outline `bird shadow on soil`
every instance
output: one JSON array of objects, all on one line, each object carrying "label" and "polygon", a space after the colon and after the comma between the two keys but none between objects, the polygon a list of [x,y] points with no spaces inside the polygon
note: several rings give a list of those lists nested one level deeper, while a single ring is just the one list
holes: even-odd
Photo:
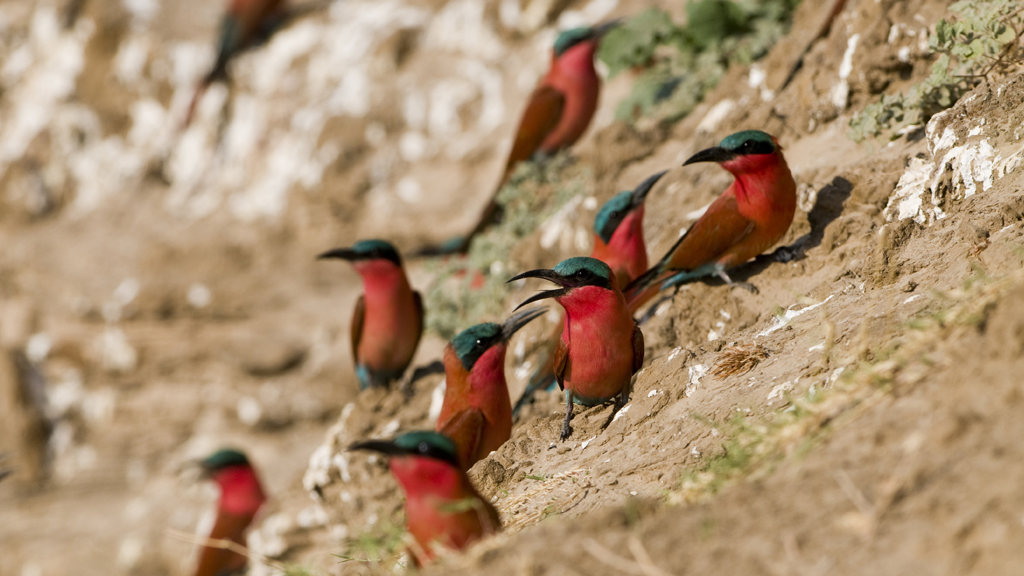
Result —
[{"label": "bird shadow on soil", "polygon": [[849,180],[838,176],[818,191],[814,207],[808,213],[808,221],[812,229],[789,245],[780,247],[770,253],[757,256],[753,261],[738,267],[730,274],[738,280],[744,280],[761,272],[771,264],[779,262],[786,263],[804,259],[808,250],[818,247],[822,242],[826,228],[841,215],[846,201],[852,195],[853,185]]}]

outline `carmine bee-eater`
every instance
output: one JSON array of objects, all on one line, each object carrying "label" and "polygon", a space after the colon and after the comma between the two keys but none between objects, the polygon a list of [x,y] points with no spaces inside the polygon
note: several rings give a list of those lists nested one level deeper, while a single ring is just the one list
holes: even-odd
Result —
[{"label": "carmine bee-eater", "polygon": [[657,264],[626,287],[625,293],[630,310],[635,311],[658,292],[702,277],[715,275],[732,285],[727,270],[750,260],[776,244],[787,232],[793,219],[796,205],[796,186],[777,140],[764,131],[750,130],[732,134],[721,141],[720,145],[694,154],[683,165],[701,162],[716,162],[735,176],[734,182],[683,235]]},{"label": "carmine bee-eater", "polygon": [[600,80],[594,66],[594,55],[604,35],[620,23],[617,19],[594,27],[579,27],[562,32],[555,41],[549,70],[532,93],[520,120],[512,148],[507,159],[501,179],[471,232],[467,236],[451,239],[440,247],[424,249],[423,254],[448,253],[465,253],[473,237],[492,223],[499,207],[496,201],[497,193],[506,182],[519,162],[552,155],[575,144],[587,129],[597,108],[600,90]]},{"label": "carmine bee-eater", "polygon": [[[266,499],[255,471],[244,454],[234,449],[222,449],[199,462],[205,473],[219,486],[221,493],[214,525],[209,535],[210,540],[228,540],[245,547],[245,531]],[[240,571],[246,566],[246,557],[227,549],[204,546],[201,550],[195,576],[219,576]]]},{"label": "carmine bee-eater", "polygon": [[417,565],[428,564],[439,552],[438,547],[459,550],[486,535],[499,531],[502,527],[496,509],[478,493],[460,466],[455,443],[449,438],[437,432],[415,431],[399,435],[394,441],[371,440],[353,444],[349,450],[367,450],[390,455],[390,469],[406,494],[406,512],[407,528],[417,544],[410,550]]},{"label": "carmine bee-eater", "polygon": [[335,249],[319,255],[319,259],[337,258],[350,261],[363,280],[365,293],[358,299],[351,323],[351,344],[357,375],[361,388],[386,386],[401,377],[412,360],[422,334],[424,313],[421,295],[411,288],[397,250],[388,242],[381,240],[363,240],[348,248]]},{"label": "carmine bee-eater", "polygon": [[510,317],[502,324],[484,323],[473,326],[459,333],[445,348],[444,357],[446,385],[443,405],[439,416],[437,430],[450,438],[456,443],[462,470],[466,470],[506,442],[511,434],[512,423],[511,404],[505,376],[505,358],[508,341],[519,329],[545,312],[546,307],[518,312]]},{"label": "carmine bee-eater", "polygon": [[[603,205],[596,215],[594,225],[595,239],[591,256],[609,265],[615,277],[617,286],[620,290],[646,270],[648,265],[647,253],[643,235],[644,202],[649,192],[667,171],[662,171],[646,179],[636,189],[619,193]],[[517,416],[523,407],[531,402],[536,391],[553,387],[555,381],[554,368],[554,352],[563,327],[559,324],[545,342],[545,347],[538,356],[539,367],[532,375],[525,389],[513,409],[513,417]]]},{"label": "carmine bee-eater", "polygon": [[575,257],[563,261],[550,270],[542,269],[529,271],[512,278],[509,282],[525,278],[542,278],[558,284],[562,288],[538,293],[523,302],[520,306],[546,298],[554,298],[565,310],[566,315],[562,335],[555,353],[554,373],[566,400],[566,412],[559,439],[565,441],[572,433],[571,422],[574,402],[587,406],[594,406],[618,397],[617,410],[628,402],[631,377],[642,367],[644,355],[644,337],[632,316],[607,264],[590,257]]},{"label": "carmine bee-eater", "polygon": [[193,117],[196,105],[211,83],[227,80],[228,76],[228,65],[232,58],[241,52],[264,42],[289,18],[285,0],[229,0],[227,10],[221,22],[215,62],[211,70],[199,83],[189,107],[184,124],[187,127]]}]

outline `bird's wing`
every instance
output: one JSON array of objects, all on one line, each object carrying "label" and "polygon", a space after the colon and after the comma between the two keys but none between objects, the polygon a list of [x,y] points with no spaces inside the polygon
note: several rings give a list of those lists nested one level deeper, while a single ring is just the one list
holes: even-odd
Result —
[{"label": "bird's wing", "polygon": [[[246,565],[246,558],[232,551],[221,548],[216,548],[205,546],[201,550],[195,576],[214,576],[239,570]],[[218,512],[214,526],[209,535],[210,540],[229,540],[241,545],[245,545],[243,535],[252,519],[252,515],[241,515]]]},{"label": "bird's wing", "polygon": [[483,414],[478,408],[467,408],[453,414],[446,422],[439,426],[438,431],[447,436],[456,444],[463,469],[468,469],[474,463],[473,459],[476,453],[482,437],[483,426],[485,419]]},{"label": "bird's wing", "polygon": [[730,248],[743,240],[754,228],[754,223],[739,212],[737,200],[734,194],[725,193],[709,206],[705,214],[693,224],[659,263],[662,270],[692,270],[713,262]]},{"label": "bird's wing", "polygon": [[565,103],[565,96],[559,90],[547,85],[540,85],[532,94],[520,121],[513,146],[509,155],[502,181],[506,180],[518,162],[530,159],[538,149],[546,137],[554,130],[562,116]]},{"label": "bird's wing", "polygon": [[424,325],[425,310],[423,302],[422,295],[417,291],[413,291],[413,298],[417,322],[416,330],[417,334],[416,338],[416,342],[413,348],[415,350],[418,346],[420,340],[422,336]]},{"label": "bird's wing", "polygon": [[635,325],[632,337],[633,359],[632,373],[634,374],[641,369],[644,359],[645,350],[643,333],[638,325]]},{"label": "bird's wing", "polygon": [[365,296],[361,294],[356,303],[355,309],[353,313],[350,336],[353,361],[358,364],[357,350],[361,341],[365,317]]},{"label": "bird's wing", "polygon": [[567,341],[568,335],[564,333],[562,338],[559,338],[557,347],[555,351],[554,362],[554,373],[559,385],[560,390],[564,390],[564,386],[565,372],[567,367],[569,346]]}]

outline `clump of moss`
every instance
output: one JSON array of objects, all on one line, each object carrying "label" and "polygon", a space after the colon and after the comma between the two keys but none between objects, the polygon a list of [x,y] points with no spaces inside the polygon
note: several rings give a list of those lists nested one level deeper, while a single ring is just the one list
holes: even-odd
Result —
[{"label": "clump of moss", "polygon": [[695,0],[686,5],[687,24],[676,25],[666,12],[653,7],[632,18],[606,36],[599,49],[599,57],[607,65],[612,76],[628,69],[638,69],[638,74],[631,95],[618,105],[616,116],[630,123],[642,118],[653,118],[659,121],[676,121],[692,111],[718,83],[732,64],[748,64],[765,55],[770,48],[789,31],[792,14],[800,0]]},{"label": "clump of moss", "polygon": [[884,135],[893,140],[912,128],[922,126],[934,115],[953,106],[958,100],[982,82],[997,79],[1016,69],[1024,54],[1021,38],[1024,33],[1024,14],[1017,0],[967,0],[951,4],[952,18],[940,20],[929,38],[929,49],[937,58],[931,69],[929,77],[905,92],[883,96],[851,119],[848,137],[857,142]]}]

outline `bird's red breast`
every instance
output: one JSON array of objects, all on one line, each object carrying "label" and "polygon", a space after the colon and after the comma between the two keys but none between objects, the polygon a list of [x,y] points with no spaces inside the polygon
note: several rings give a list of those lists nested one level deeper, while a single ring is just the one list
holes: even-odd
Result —
[{"label": "bird's red breast", "polygon": [[623,289],[631,281],[647,270],[648,260],[642,225],[645,207],[641,205],[629,213],[617,227],[608,244],[605,244],[598,233],[594,237],[594,247],[590,256],[605,262],[615,274],[619,290]]},{"label": "bird's red breast", "polygon": [[364,314],[360,337],[356,351],[357,361],[380,371],[394,371],[404,369],[411,361],[422,332],[422,317],[418,310],[415,297],[404,270],[388,260],[378,259],[354,262],[354,267],[363,278],[364,286]]},{"label": "bird's red breast", "polygon": [[[249,466],[231,466],[215,473],[213,479],[219,486],[221,494],[214,526],[209,535],[211,540],[229,540],[243,546],[245,545],[245,532],[266,499],[255,471]],[[245,566],[247,558],[232,551],[220,548],[203,547],[200,552],[195,576],[213,576],[238,570]]]},{"label": "bird's red breast", "polygon": [[624,386],[628,385],[634,371],[633,332],[636,326],[620,290],[610,290],[593,286],[582,286],[557,299],[567,312],[563,330],[562,339],[568,351],[563,374],[563,387],[588,403],[607,400],[620,394]]},{"label": "bird's red breast", "polygon": [[[510,438],[512,425],[511,404],[504,369],[507,344],[500,343],[493,346],[477,359],[471,372],[466,371],[450,343],[445,349],[444,358],[446,373],[446,385],[444,401],[439,417],[437,430],[444,431],[459,444],[466,438],[476,438],[476,445],[464,453],[464,446],[459,446],[459,454],[468,454],[467,468],[504,444]],[[475,420],[463,419],[464,423],[475,422],[483,428],[476,434],[470,434],[466,431],[451,431],[445,429],[456,415],[467,409],[478,410],[484,418]]]}]

